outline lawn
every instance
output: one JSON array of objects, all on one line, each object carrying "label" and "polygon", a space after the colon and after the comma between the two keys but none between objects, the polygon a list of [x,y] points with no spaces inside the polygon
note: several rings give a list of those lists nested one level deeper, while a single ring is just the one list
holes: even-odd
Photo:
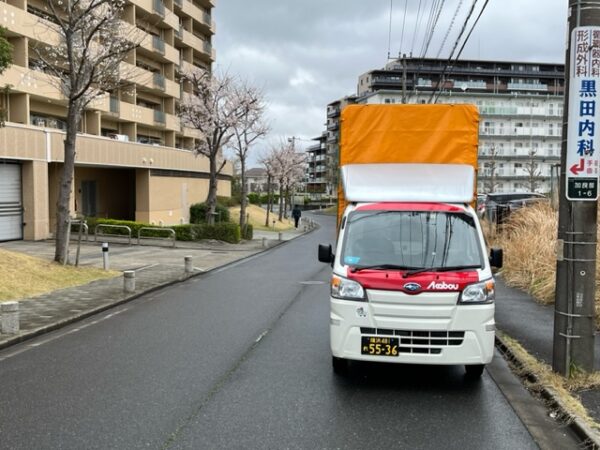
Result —
[{"label": "lawn", "polygon": [[[249,214],[249,223],[257,230],[284,231],[293,228],[293,221],[291,219],[283,219],[281,222],[277,220],[279,215],[275,213],[270,213],[269,218],[270,223],[268,228],[265,226],[266,210],[256,205],[248,205],[246,209],[246,213]],[[240,206],[230,208],[231,220],[239,223],[239,218]],[[273,220],[275,220],[275,224],[273,224]]]},{"label": "lawn", "polygon": [[0,302],[31,297],[59,289],[86,284],[97,279],[110,278],[118,275],[118,273],[94,268],[78,268],[70,266],[63,266],[57,263],[51,262],[19,253],[0,249]]}]

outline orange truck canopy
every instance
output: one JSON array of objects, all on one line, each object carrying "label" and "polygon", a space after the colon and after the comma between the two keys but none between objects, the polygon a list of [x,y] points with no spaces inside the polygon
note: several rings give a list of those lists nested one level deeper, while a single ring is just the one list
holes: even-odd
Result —
[{"label": "orange truck canopy", "polygon": [[[477,171],[479,115],[476,105],[457,104],[411,105],[369,104],[365,105],[349,105],[341,111],[341,142],[339,152],[339,167],[351,164],[410,163],[462,164],[471,165]],[[338,189],[338,221],[346,206],[342,185]],[[427,190],[427,180],[423,180],[422,189]]]}]

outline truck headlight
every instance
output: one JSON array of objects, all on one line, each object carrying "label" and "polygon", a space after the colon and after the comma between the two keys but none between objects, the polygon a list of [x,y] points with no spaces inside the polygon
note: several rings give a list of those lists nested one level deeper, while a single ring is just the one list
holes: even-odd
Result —
[{"label": "truck headlight", "polygon": [[465,288],[461,294],[459,302],[462,303],[492,303],[495,299],[495,282],[491,279],[485,281],[469,285]]},{"label": "truck headlight", "polygon": [[366,301],[364,289],[358,282],[341,277],[337,275],[333,275],[331,279],[331,296],[335,298],[359,301]]}]

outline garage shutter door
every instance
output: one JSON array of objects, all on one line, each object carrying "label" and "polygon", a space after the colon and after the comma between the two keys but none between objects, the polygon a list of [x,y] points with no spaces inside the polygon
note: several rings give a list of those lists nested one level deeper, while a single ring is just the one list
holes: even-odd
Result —
[{"label": "garage shutter door", "polygon": [[22,217],[21,182],[21,169],[20,165],[14,164],[6,164],[0,163],[0,241],[9,240],[22,239],[22,225],[23,221]]}]

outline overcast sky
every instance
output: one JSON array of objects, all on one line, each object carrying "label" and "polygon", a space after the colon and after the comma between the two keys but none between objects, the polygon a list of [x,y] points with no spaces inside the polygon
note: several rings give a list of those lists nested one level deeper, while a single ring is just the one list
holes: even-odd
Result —
[{"label": "overcast sky", "polygon": [[[217,54],[215,70],[237,75],[262,88],[269,104],[267,119],[273,128],[268,139],[273,142],[293,136],[308,139],[318,136],[325,128],[327,104],[346,95],[355,93],[358,76],[367,71],[383,67],[387,61],[389,47],[392,58],[401,52],[419,56],[423,49],[425,31],[434,0],[392,0],[391,35],[390,40],[390,0],[218,0],[213,12],[216,23],[214,42]],[[564,63],[564,57],[567,17],[567,0],[490,0],[466,46],[460,59],[470,59]],[[474,0],[443,0],[443,6],[426,56],[447,58]],[[256,157],[268,143],[258,144],[250,161],[251,166],[256,165]],[[472,20],[476,17],[486,0],[478,0]],[[307,147],[310,142],[298,141],[298,147]],[[460,3],[454,25],[449,27]]]}]

